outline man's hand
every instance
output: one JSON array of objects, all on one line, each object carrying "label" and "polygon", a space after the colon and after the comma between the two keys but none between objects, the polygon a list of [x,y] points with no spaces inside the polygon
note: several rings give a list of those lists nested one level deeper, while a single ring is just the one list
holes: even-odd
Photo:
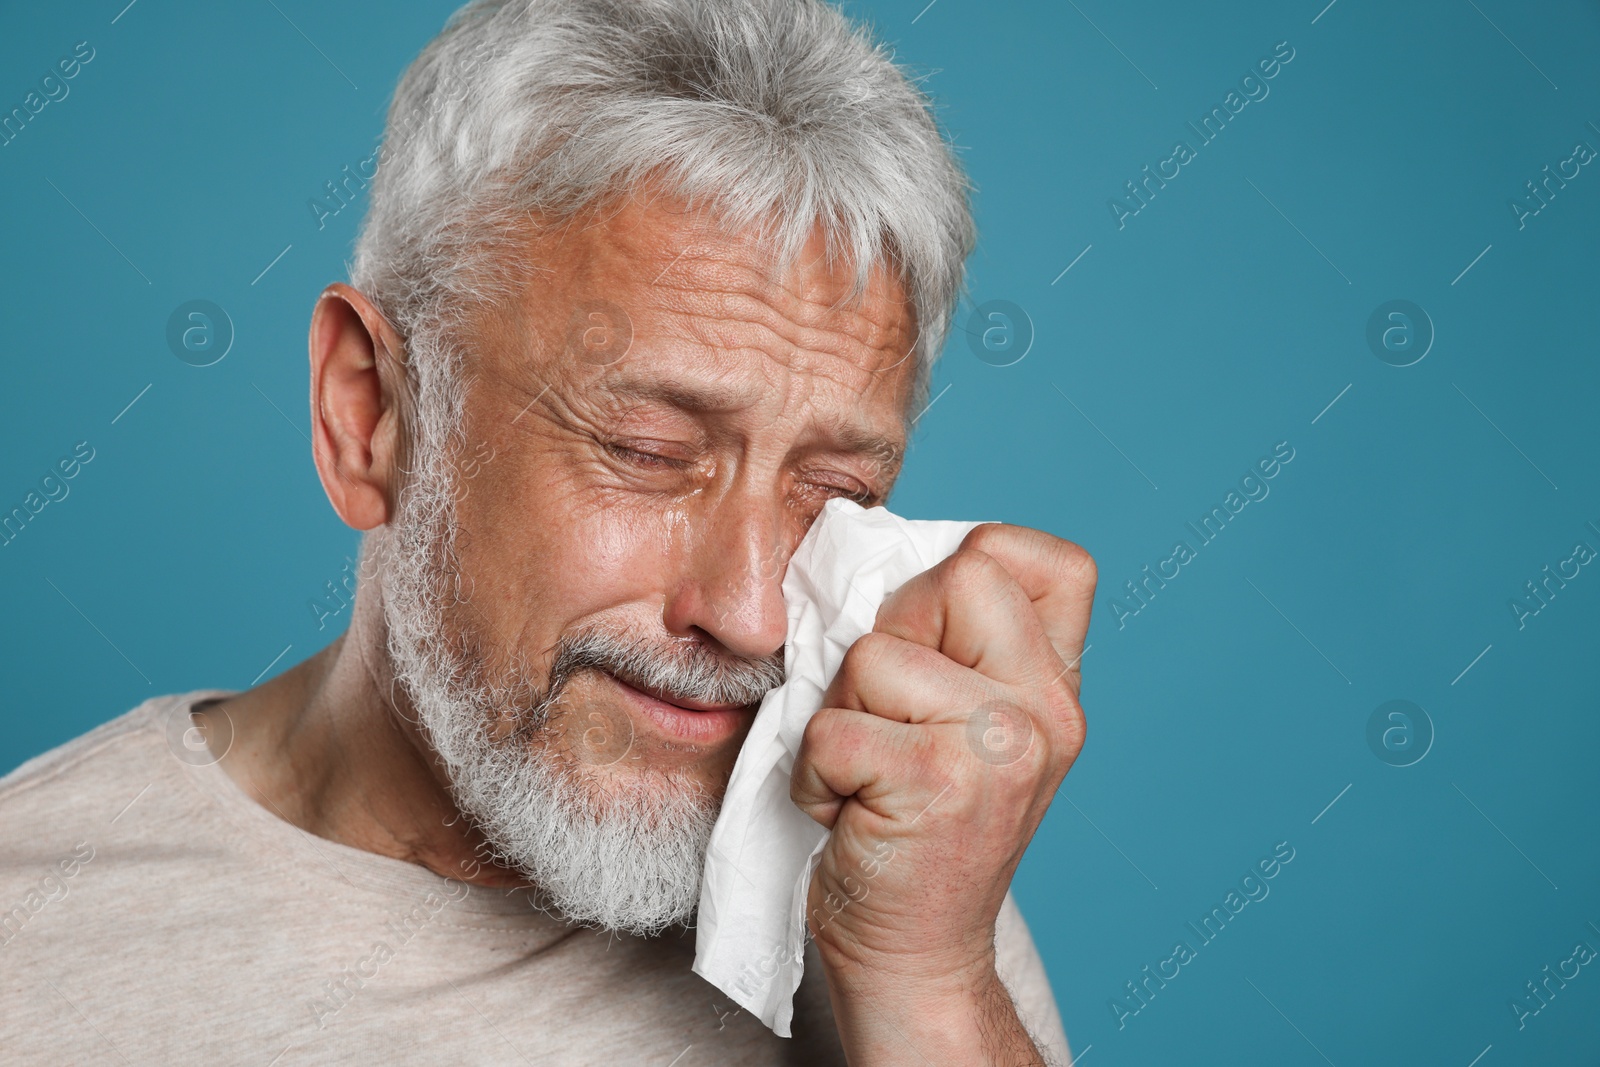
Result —
[{"label": "man's hand", "polygon": [[803,811],[833,831],[810,888],[808,920],[826,970],[836,1018],[851,1064],[1042,1063],[995,972],[994,925],[1015,868],[1084,739],[1079,670],[1097,576],[1086,551],[1049,533],[990,523],[969,532],[957,553],[903,585],[880,607],[874,629],[850,647],[819,711],[808,726],[792,778],[792,798]]}]

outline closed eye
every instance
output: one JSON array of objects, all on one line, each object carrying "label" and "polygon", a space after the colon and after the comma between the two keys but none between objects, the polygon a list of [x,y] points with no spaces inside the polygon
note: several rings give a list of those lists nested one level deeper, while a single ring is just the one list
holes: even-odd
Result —
[{"label": "closed eye", "polygon": [[876,495],[871,489],[854,490],[837,484],[818,482],[811,483],[818,488],[830,493],[853,501],[863,507],[868,507]]},{"label": "closed eye", "polygon": [[642,468],[656,470],[681,468],[686,462],[671,457],[610,442],[606,442],[605,446],[608,452],[629,463]]},{"label": "closed eye", "polygon": [[602,442],[607,454],[637,470],[686,470],[695,465],[693,461],[653,450],[641,442],[628,443],[614,442]]}]

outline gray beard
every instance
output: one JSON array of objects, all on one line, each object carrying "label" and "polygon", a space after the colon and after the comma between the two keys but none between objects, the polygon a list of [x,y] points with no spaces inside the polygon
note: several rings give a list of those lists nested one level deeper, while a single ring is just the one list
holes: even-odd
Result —
[{"label": "gray beard", "polygon": [[[450,382],[424,382],[418,392],[426,399],[432,385],[435,404],[421,404],[414,465],[393,522],[369,535],[375,577],[381,589],[390,664],[435,752],[444,763],[454,803],[482,832],[494,860],[525,875],[539,887],[548,905],[570,921],[646,936],[691,919],[697,904],[704,857],[720,804],[687,775],[623,767],[607,772],[600,765],[618,761],[631,739],[631,724],[623,720],[583,733],[606,741],[594,751],[564,752],[545,728],[568,680],[581,670],[601,670],[667,693],[714,702],[754,703],[783,680],[781,659],[722,661],[700,647],[672,647],[665,633],[656,643],[593,630],[563,636],[543,687],[518,663],[496,682],[473,647],[452,634],[446,622],[445,590],[454,590],[455,473],[447,452],[461,399]],[[517,729],[498,740],[491,731],[513,710]]]}]

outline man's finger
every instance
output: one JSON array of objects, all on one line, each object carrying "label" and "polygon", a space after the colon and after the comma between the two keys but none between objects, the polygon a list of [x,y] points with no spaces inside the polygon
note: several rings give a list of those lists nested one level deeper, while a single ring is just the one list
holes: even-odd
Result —
[{"label": "man's finger", "polygon": [[[892,817],[890,809],[878,806],[879,799],[897,794],[903,805],[906,782],[927,783],[937,779],[934,741],[929,731],[856,710],[824,706],[808,721],[791,779],[791,799],[804,813],[831,830],[846,799],[852,797],[885,818]],[[897,781],[884,781],[884,770],[893,768]]]},{"label": "man's finger", "polygon": [[1061,670],[1045,630],[1024,589],[998,560],[979,550],[962,548],[935,566],[909,580],[885,600],[878,613],[874,629],[937,650],[947,658],[999,681],[1022,685],[1046,683]]},{"label": "man's finger", "polygon": [[862,636],[849,648],[823,699],[824,706],[862,712],[903,723],[954,721],[965,712],[999,696],[998,682],[958,663],[935,648],[877,631]]},{"label": "man's finger", "polygon": [[1074,543],[1039,530],[1000,523],[986,523],[975,528],[965,538],[961,547],[977,549],[999,561],[1024,590],[1053,646],[1076,682],[1078,662],[1083,653],[1097,582],[1097,567],[1088,552]]}]

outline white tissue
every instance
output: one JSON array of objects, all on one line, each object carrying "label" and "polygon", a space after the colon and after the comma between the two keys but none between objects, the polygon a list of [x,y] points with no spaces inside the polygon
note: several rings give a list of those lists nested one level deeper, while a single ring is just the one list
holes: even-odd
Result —
[{"label": "white tissue", "polygon": [[807,931],[805,913],[810,878],[828,833],[790,800],[790,776],[806,724],[817,710],[849,646],[872,629],[879,606],[898,586],[952,554],[977,522],[905,520],[881,507],[869,509],[837,497],[827,504],[792,556],[782,584],[789,625],[784,651],[786,682],[766,695],[733,769],[706,856],[699,907],[694,970],[783,1037],[790,1037],[794,994],[802,978]]}]

